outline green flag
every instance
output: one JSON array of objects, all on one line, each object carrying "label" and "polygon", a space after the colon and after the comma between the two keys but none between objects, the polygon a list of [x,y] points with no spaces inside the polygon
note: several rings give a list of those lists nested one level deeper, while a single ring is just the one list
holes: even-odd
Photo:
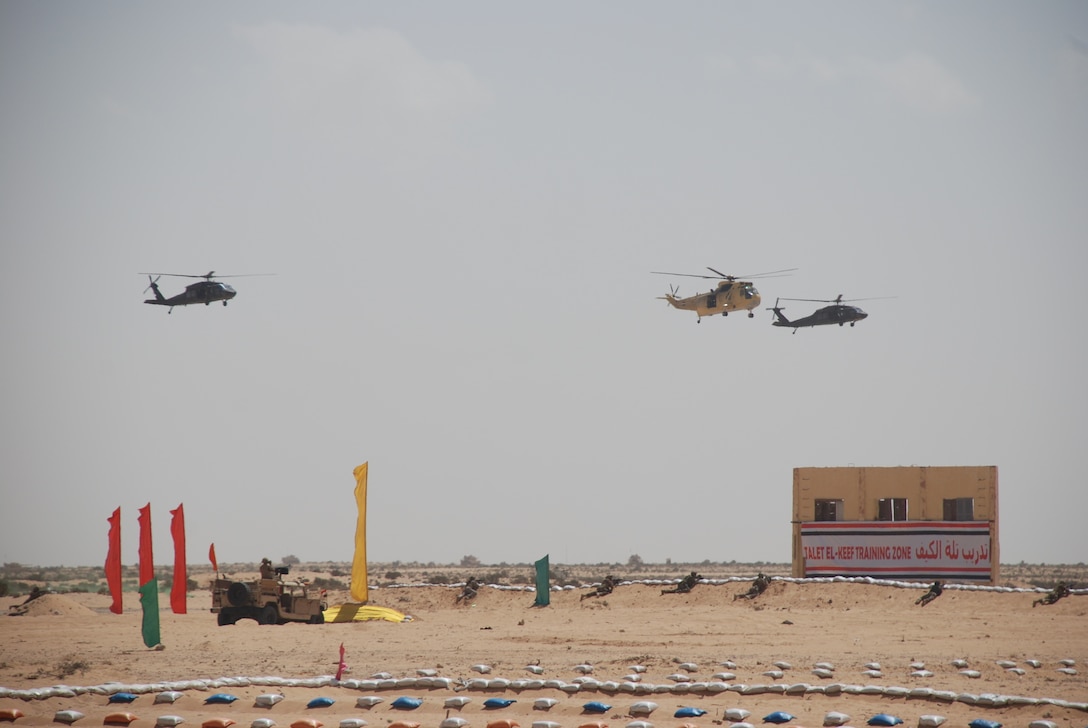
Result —
[{"label": "green flag", "polygon": [[141,606],[143,611],[142,628],[142,634],[145,645],[150,648],[160,644],[159,599],[159,592],[157,579],[153,578],[139,588]]},{"label": "green flag", "polygon": [[547,555],[535,563],[536,573],[536,598],[533,606],[548,606],[550,602],[549,561],[549,556]]}]

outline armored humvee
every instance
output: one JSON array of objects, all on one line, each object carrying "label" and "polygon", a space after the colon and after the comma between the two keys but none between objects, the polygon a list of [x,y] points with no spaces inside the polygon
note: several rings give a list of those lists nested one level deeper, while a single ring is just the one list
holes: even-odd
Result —
[{"label": "armored humvee", "polygon": [[312,596],[312,589],[304,579],[289,581],[284,579],[288,572],[288,567],[276,567],[276,578],[262,578],[249,582],[216,579],[212,589],[212,603],[211,612],[217,614],[219,626],[235,624],[239,619],[253,619],[263,625],[283,624],[289,622],[303,622],[311,624],[324,624],[324,611],[327,607],[324,589]]}]

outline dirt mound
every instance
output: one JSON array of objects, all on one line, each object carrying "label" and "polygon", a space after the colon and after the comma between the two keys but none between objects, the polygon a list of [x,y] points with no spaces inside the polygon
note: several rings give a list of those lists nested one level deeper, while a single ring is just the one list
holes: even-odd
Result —
[{"label": "dirt mound", "polygon": [[23,606],[9,612],[9,614],[21,613],[26,616],[33,616],[94,615],[94,611],[66,596],[57,594],[45,594]]}]

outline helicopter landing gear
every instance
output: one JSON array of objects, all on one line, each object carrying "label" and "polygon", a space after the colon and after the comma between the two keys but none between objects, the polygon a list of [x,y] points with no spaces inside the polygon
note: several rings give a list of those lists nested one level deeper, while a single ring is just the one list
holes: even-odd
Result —
[{"label": "helicopter landing gear", "polygon": [[224,308],[226,306],[227,306],[228,301],[224,300],[223,303]]},{"label": "helicopter landing gear", "polygon": [[754,318],[754,313],[750,311],[749,310],[748,317],[750,318]]}]

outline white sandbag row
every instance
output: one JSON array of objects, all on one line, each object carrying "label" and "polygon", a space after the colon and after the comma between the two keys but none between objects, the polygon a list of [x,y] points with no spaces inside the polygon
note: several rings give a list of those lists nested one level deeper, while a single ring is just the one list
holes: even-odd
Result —
[{"label": "white sandbag row", "polygon": [[[819,577],[800,577],[772,576],[770,580],[798,584],[817,583],[854,583],[910,589],[924,589],[929,587],[930,583],[912,582],[874,578],[865,576],[851,577],[841,576]],[[1015,587],[978,584],[967,584],[949,583],[942,587],[947,590],[980,591],[1002,593],[1048,593],[1049,589],[1038,587]],[[721,578],[702,578],[699,583],[703,585],[721,586],[737,583],[749,583],[756,577],[742,576]],[[618,586],[629,585],[668,586],[678,584],[682,578],[673,579],[650,579],[617,581]],[[462,589],[465,583],[451,584],[424,583],[392,584],[381,588],[391,589],[433,587],[442,587],[450,589]],[[535,593],[535,585],[524,585],[485,584],[480,586],[502,591],[513,591]],[[598,584],[590,584],[581,586],[565,585],[550,585],[549,590],[553,592],[572,591],[582,589],[595,588]],[[1088,588],[1070,589],[1070,594],[1081,595],[1088,595]],[[372,585],[371,590],[380,588]]]},{"label": "white sandbag row", "polygon": [[[825,685],[814,685],[807,683],[753,685],[718,682],[685,682],[666,684],[585,680],[579,682],[550,679],[513,680],[482,677],[460,682],[460,689],[488,691],[558,690],[568,694],[597,691],[610,694],[653,695],[715,694],[729,692],[750,695],[772,694],[791,695],[821,694],[831,696],[842,694],[922,699],[938,702],[960,702],[971,706],[991,707],[1051,705],[1088,712],[1088,702],[1076,702],[1053,698],[1037,698],[986,693],[960,693],[929,688],[834,683]],[[0,697],[27,700],[42,700],[57,697],[71,697],[87,693],[107,696],[122,692],[138,694],[167,691],[204,690],[228,687],[260,686],[313,688],[335,686],[361,690],[405,689],[404,680],[412,680],[412,687],[420,688],[420,681],[448,690],[459,689],[452,679],[438,677],[379,680],[348,680],[338,682],[329,675],[311,678],[242,677],[126,685],[119,683],[82,687],[61,685],[45,688],[16,690],[0,687]]]}]

